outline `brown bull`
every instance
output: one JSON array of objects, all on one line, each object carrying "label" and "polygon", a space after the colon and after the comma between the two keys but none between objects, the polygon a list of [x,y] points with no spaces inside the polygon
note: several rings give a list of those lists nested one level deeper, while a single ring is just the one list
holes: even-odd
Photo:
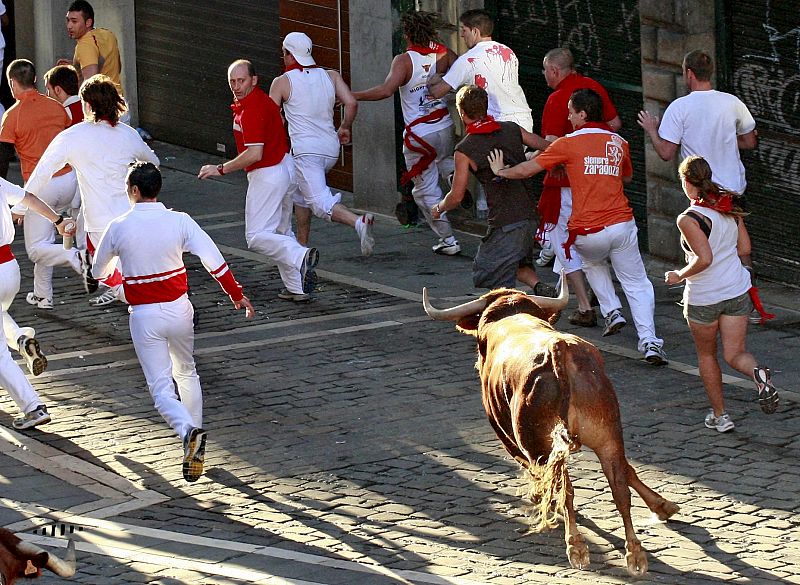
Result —
[{"label": "brown bull", "polygon": [[426,313],[434,319],[457,321],[457,330],[477,337],[478,355],[476,366],[481,379],[483,404],[491,424],[506,449],[528,473],[531,497],[539,516],[538,530],[556,526],[559,516],[566,518],[565,537],[569,561],[573,567],[583,569],[589,566],[588,548],[576,525],[572,486],[567,470],[568,455],[584,444],[595,452],[610,485],[615,504],[622,517],[625,529],[627,570],[633,575],[645,574],[648,566],[646,554],[635,534],[630,515],[630,488],[634,489],[659,519],[665,520],[677,512],[678,506],[660,496],[641,481],[625,457],[619,407],[613,387],[605,373],[603,360],[597,348],[579,337],[558,332],[552,327],[568,300],[566,280],[563,276],[559,298],[529,296],[519,291],[507,289],[494,290],[473,301],[451,309],[437,310],[428,303],[427,291],[423,288],[423,302]]},{"label": "brown bull", "polygon": [[45,568],[62,577],[72,577],[76,572],[74,542],[70,539],[66,556],[63,560],[31,543],[23,541],[13,533],[6,529],[0,527],[0,585],[13,585],[18,578],[33,578],[41,576],[41,569]]}]

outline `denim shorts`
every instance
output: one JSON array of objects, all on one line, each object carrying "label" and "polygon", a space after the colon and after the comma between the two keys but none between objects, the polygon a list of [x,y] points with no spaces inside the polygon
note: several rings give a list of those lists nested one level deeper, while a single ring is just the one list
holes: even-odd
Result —
[{"label": "denim shorts", "polygon": [[709,325],[715,323],[721,315],[732,316],[738,316],[749,315],[753,309],[753,305],[749,293],[747,292],[736,297],[710,305],[701,306],[689,305],[684,305],[684,317],[689,321],[704,325]]}]

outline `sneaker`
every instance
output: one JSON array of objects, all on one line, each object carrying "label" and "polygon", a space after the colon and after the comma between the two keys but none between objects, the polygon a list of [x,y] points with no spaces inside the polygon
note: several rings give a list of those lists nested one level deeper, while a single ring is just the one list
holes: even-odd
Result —
[{"label": "sneaker", "polygon": [[34,305],[41,309],[53,309],[53,304],[52,299],[49,299],[35,295],[32,291],[26,294],[26,300],[28,304]]},{"label": "sneaker", "polygon": [[438,243],[432,246],[432,251],[437,254],[446,255],[450,255],[450,256],[459,254],[461,250],[461,247],[455,239],[452,239],[452,242],[448,243],[444,240],[440,239]]},{"label": "sneaker", "polygon": [[713,410],[710,410],[705,419],[704,423],[707,428],[716,430],[721,433],[727,432],[732,430],[736,427],[730,416],[727,412],[723,412],[719,417],[715,417]]},{"label": "sneaker", "polygon": [[19,430],[24,430],[36,426],[45,424],[51,421],[51,418],[45,405],[38,405],[31,412],[27,413],[23,416],[16,418],[12,421],[13,428]]},{"label": "sneaker", "polygon": [[760,313],[755,309],[753,309],[749,315],[748,320],[749,318],[749,323],[758,325],[762,324],[762,317]]},{"label": "sneaker", "polygon": [[319,260],[319,254],[317,249],[313,247],[307,249],[307,251],[300,269],[301,282],[304,294],[313,292],[316,282],[316,274],[314,270]]},{"label": "sneaker", "polygon": [[771,373],[770,369],[762,366],[759,366],[753,369],[753,376],[758,392],[758,398],[759,404],[763,412],[770,415],[776,411],[779,401],[779,397],[777,391],[771,383]]},{"label": "sneaker", "polygon": [[534,286],[533,291],[534,295],[539,296],[550,297],[555,298],[559,296],[559,291],[554,287],[541,281]]},{"label": "sneaker", "polygon": [[627,323],[625,319],[622,315],[620,309],[614,309],[605,316],[605,328],[602,334],[603,337],[613,335],[620,331]]},{"label": "sneaker", "polygon": [[182,469],[184,479],[189,482],[194,482],[202,475],[204,464],[204,456],[207,434],[202,428],[192,428],[184,439],[184,453]]},{"label": "sneaker", "polygon": [[91,269],[91,260],[88,251],[79,251],[78,255],[80,266],[80,272],[83,282],[84,291],[88,294],[92,294],[98,290],[99,282],[92,276]]},{"label": "sneaker", "polygon": [[538,257],[534,263],[537,267],[543,267],[554,264],[555,255],[554,251],[550,248],[542,248]]},{"label": "sneaker", "polygon": [[311,295],[307,293],[293,293],[284,287],[277,295],[279,299],[285,300],[289,300],[295,302],[306,302],[310,301]]},{"label": "sneaker", "polygon": [[88,303],[92,306],[98,307],[107,305],[113,302],[117,299],[117,295],[113,288],[108,287],[99,296],[91,298]]},{"label": "sneaker", "polygon": [[375,242],[372,233],[374,221],[374,216],[372,213],[368,213],[356,219],[355,229],[360,239],[361,249],[362,255],[366,257],[372,254]]},{"label": "sneaker", "polygon": [[586,311],[581,311],[580,309],[576,309],[569,317],[569,323],[585,327],[594,327],[597,323],[597,319],[596,312],[591,308]]},{"label": "sneaker", "polygon": [[18,348],[26,363],[28,369],[32,375],[37,376],[44,372],[47,366],[47,359],[41,351],[38,341],[33,337],[23,335],[18,340]]},{"label": "sneaker", "polygon": [[644,356],[646,361],[651,364],[657,366],[662,366],[668,364],[667,356],[662,347],[661,347],[654,343],[647,343],[644,348]]}]

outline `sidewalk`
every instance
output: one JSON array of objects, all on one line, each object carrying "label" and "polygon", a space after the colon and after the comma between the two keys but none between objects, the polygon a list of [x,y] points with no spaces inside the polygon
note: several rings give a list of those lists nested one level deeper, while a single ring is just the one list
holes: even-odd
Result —
[{"label": "sidewalk", "polygon": [[[20,323],[33,324],[51,363],[47,373],[32,380],[50,407],[53,423],[23,434],[10,429],[15,405],[0,392],[0,523],[47,547],[63,546],[70,531],[79,542],[77,583],[350,585],[427,584],[627,583],[622,526],[596,459],[588,450],[574,455],[571,466],[580,526],[592,552],[590,571],[572,570],[564,554],[563,529],[529,535],[516,467],[500,446],[483,413],[474,362],[474,341],[449,324],[430,321],[420,308],[421,288],[427,285],[439,307],[479,295],[471,284],[470,266],[479,238],[462,234],[462,256],[442,257],[429,252],[436,238],[428,229],[402,229],[393,217],[377,217],[375,256],[363,259],[353,230],[314,220],[311,242],[320,249],[319,283],[314,302],[304,305],[277,300],[281,285],[274,268],[246,248],[243,232],[244,174],[234,173],[219,180],[197,181],[197,169],[216,158],[156,142],[165,177],[163,203],[188,212],[214,237],[257,309],[256,319],[247,323],[193,257],[186,257],[193,302],[200,318],[196,339],[197,363],[204,389],[206,427],[210,433],[206,476],[193,485],[181,480],[180,443],[153,409],[129,337],[125,307],[114,304],[99,310],[89,307],[73,273],[56,270],[56,310],[44,312],[24,303],[32,275],[19,233],[13,247],[23,273],[21,291],[10,311]],[[796,422],[800,310],[795,290],[763,282],[761,296],[778,318],[748,335],[748,348],[772,368],[783,401],[775,416],[760,413],[751,381],[726,377],[726,399],[737,426],[733,433],[719,434],[702,427],[706,405],[690,335],[676,303],[681,292],[662,285],[663,263],[647,259],[657,296],[656,323],[672,363],[666,368],[651,368],[638,355],[632,324],[611,338],[601,338],[601,328],[578,329],[561,320],[559,328],[584,336],[600,348],[620,400],[627,454],[643,480],[682,509],[667,525],[651,521],[640,500],[633,498],[635,528],[649,556],[650,573],[636,583],[800,582],[800,510],[800,429]],[[39,583],[62,583],[48,574]]]}]

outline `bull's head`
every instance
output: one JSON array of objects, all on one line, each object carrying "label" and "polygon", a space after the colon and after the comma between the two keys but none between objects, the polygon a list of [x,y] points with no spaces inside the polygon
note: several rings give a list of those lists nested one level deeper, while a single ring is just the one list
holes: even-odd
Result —
[{"label": "bull's head", "polygon": [[64,560],[31,543],[23,541],[14,534],[6,529],[0,528],[0,585],[11,585],[19,578],[32,578],[40,576],[42,568],[47,569],[62,577],[72,577],[76,571],[74,542],[70,540]]},{"label": "bull's head", "polygon": [[457,321],[457,330],[475,336],[481,326],[515,314],[529,314],[552,325],[556,322],[560,313],[567,305],[569,295],[567,281],[562,272],[560,292],[557,298],[529,295],[515,289],[495,289],[477,299],[449,309],[436,309],[429,303],[427,289],[423,287],[423,305],[426,313],[435,320]]}]

